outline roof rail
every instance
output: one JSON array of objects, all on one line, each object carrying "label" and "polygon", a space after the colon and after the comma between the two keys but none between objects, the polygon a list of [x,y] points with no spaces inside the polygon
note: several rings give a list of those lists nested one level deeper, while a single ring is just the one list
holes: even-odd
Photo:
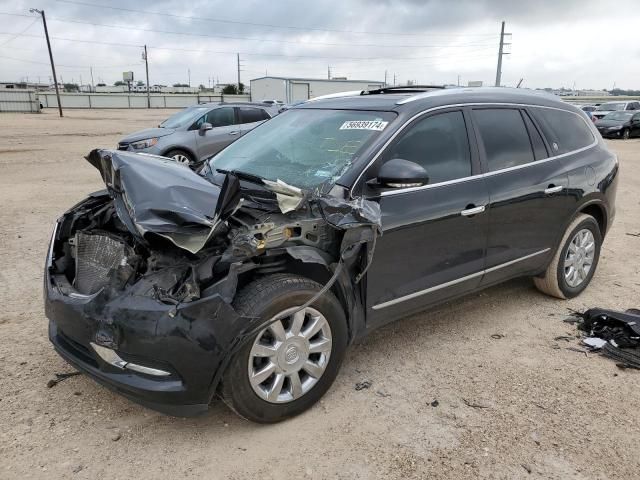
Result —
[{"label": "roof rail", "polygon": [[359,90],[356,90],[352,91],[348,91],[324,95],[312,98],[306,101],[311,102],[318,100],[334,98],[339,98],[343,97],[356,96],[363,94],[363,91]]},{"label": "roof rail", "polygon": [[392,93],[407,93],[412,94],[444,89],[446,87],[442,85],[410,85],[408,86],[401,86],[383,87],[378,89],[366,91],[362,91],[361,95],[379,94]]}]

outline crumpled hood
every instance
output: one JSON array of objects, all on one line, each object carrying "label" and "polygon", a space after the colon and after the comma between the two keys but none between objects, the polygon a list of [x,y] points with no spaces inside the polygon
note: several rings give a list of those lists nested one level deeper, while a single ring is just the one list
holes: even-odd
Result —
[{"label": "crumpled hood", "polygon": [[220,188],[191,170],[171,160],[160,157],[122,151],[100,150],[95,149],[86,158],[100,173],[110,194],[114,200],[117,215],[131,233],[144,243],[149,232],[168,239],[177,246],[194,254],[202,249],[213,234],[217,225],[236,209],[240,200],[239,182],[235,176],[228,175]]},{"label": "crumpled hood", "polygon": [[151,138],[160,137],[164,136],[169,135],[175,132],[175,129],[165,128],[149,128],[147,129],[141,130],[130,134],[121,139],[118,143],[130,143]]}]

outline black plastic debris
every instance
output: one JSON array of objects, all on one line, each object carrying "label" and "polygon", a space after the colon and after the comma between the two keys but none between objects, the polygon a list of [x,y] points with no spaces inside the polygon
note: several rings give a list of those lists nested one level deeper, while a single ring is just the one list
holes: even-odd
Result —
[{"label": "black plastic debris", "polygon": [[372,384],[371,381],[367,380],[364,381],[356,383],[355,388],[355,390],[359,391],[361,390],[370,388]]},{"label": "black plastic debris", "polygon": [[66,379],[81,374],[81,372],[77,371],[73,371],[75,372],[63,373],[57,373],[55,374],[56,378],[52,379],[47,382],[47,388],[51,388],[55,386]]},{"label": "black plastic debris", "polygon": [[630,309],[624,312],[595,308],[582,313],[577,325],[580,330],[586,333],[587,337],[583,339],[582,343],[594,351],[614,360],[620,368],[631,368],[640,369],[640,309]]}]

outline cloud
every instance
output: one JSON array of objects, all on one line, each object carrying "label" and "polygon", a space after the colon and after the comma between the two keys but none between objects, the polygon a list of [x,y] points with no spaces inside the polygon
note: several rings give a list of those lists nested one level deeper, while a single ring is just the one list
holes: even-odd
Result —
[{"label": "cloud", "polygon": [[[503,79],[513,85],[523,76],[527,87],[570,85],[575,81],[579,87],[609,88],[615,80],[618,86],[636,87],[637,63],[622,45],[633,45],[640,12],[631,8],[622,16],[605,2],[592,0],[567,0],[528,2],[513,0],[339,0],[308,2],[285,0],[274,2],[248,0],[239,2],[158,0],[150,3],[124,1],[80,0],[76,3],[54,0],[44,0],[39,7],[46,11],[58,70],[65,80],[90,82],[89,67],[93,65],[94,81],[115,82],[124,70],[133,70],[138,78],[144,78],[140,44],[149,45],[151,83],[168,84],[187,81],[190,70],[192,84],[208,84],[212,77],[223,82],[236,82],[236,51],[241,54],[243,81],[266,74],[325,78],[328,66],[335,75],[372,79],[397,78],[400,83],[411,79],[423,83],[455,83],[459,74],[463,81],[482,80],[489,85],[494,77],[500,21],[505,20],[512,36],[511,54],[504,59]],[[38,22],[23,35],[1,47],[10,36],[0,34],[0,63],[4,81],[25,77],[47,79],[50,74],[41,26]],[[16,33],[28,26],[30,18],[0,16],[0,31]],[[30,3],[20,0],[4,7],[1,11],[27,14]],[[615,41],[603,41],[606,31],[616,31]],[[174,14],[170,16],[136,12],[130,9]],[[115,8],[101,8],[80,3],[107,5]]]}]

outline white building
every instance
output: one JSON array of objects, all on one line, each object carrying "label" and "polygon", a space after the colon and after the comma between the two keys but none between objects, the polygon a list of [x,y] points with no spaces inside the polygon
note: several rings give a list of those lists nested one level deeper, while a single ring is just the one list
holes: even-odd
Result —
[{"label": "white building", "polygon": [[384,82],[369,80],[321,79],[297,78],[273,77],[268,76],[250,80],[251,100],[257,102],[265,100],[277,100],[286,103],[293,103],[324,95],[357,90],[372,90],[384,87]]}]

